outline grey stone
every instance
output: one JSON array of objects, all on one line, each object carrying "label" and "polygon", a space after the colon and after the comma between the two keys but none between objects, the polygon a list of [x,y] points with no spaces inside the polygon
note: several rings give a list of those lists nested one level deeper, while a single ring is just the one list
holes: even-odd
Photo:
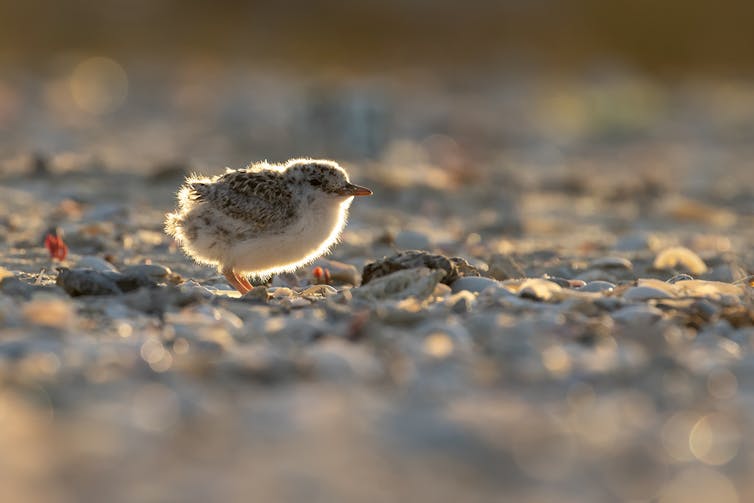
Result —
[{"label": "grey stone", "polygon": [[562,292],[562,288],[558,284],[548,280],[540,278],[527,279],[522,283],[519,289],[519,296],[526,298],[543,301],[556,300]]},{"label": "grey stone", "polygon": [[603,292],[608,293],[614,290],[616,286],[615,284],[610,282],[597,280],[595,281],[590,281],[585,285],[577,289],[578,291],[589,292]]},{"label": "grey stone", "polygon": [[172,274],[171,269],[159,264],[136,264],[138,265],[133,265],[122,268],[121,273],[125,275],[140,276],[146,276],[155,279],[162,279]]},{"label": "grey stone", "polygon": [[432,254],[422,251],[413,250],[404,252],[367,264],[364,268],[362,274],[362,285],[366,285],[371,281],[397,271],[415,268],[426,268],[443,271],[441,282],[450,285],[460,276],[480,276],[479,271],[463,259],[458,257],[450,258],[445,256]]},{"label": "grey stone", "polygon": [[379,277],[360,287],[351,289],[352,296],[363,300],[398,299],[413,297],[424,299],[432,295],[438,282],[447,275],[443,269],[416,268],[399,270],[385,276]]},{"label": "grey stone", "polygon": [[103,273],[90,269],[69,269],[61,266],[58,270],[58,275],[56,279],[56,284],[64,289],[70,296],[93,295],[115,295],[120,294],[123,292],[114,279]]},{"label": "grey stone", "polygon": [[450,285],[453,293],[456,293],[465,290],[471,292],[479,293],[489,288],[501,287],[500,281],[484,277],[474,277],[470,276],[468,277],[462,277],[457,279]]},{"label": "grey stone", "polygon": [[74,269],[91,269],[100,272],[117,272],[117,268],[109,262],[99,257],[90,255],[86,255],[81,257],[74,266]]},{"label": "grey stone", "polygon": [[626,289],[622,296],[624,300],[631,301],[644,301],[652,299],[661,299],[674,298],[668,292],[648,286],[637,286]]},{"label": "grey stone", "polygon": [[663,312],[658,308],[644,304],[636,305],[623,307],[611,313],[613,320],[624,325],[628,325],[635,326],[640,325],[644,326],[653,324],[663,317]]}]

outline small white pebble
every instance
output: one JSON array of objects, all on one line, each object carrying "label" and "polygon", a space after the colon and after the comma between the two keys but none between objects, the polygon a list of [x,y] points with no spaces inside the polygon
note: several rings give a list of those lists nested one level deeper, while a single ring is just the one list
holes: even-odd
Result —
[{"label": "small white pebble", "polygon": [[660,252],[655,259],[653,266],[657,269],[669,269],[682,268],[695,275],[700,275],[707,272],[707,267],[703,260],[695,253],[689,249],[684,247],[671,247]]}]

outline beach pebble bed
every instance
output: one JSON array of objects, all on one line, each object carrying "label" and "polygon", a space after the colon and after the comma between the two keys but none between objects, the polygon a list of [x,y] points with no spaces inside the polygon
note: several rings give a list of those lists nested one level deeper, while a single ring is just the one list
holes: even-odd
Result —
[{"label": "beach pebble bed", "polygon": [[[392,212],[382,211],[378,179],[373,200],[354,203],[352,222],[335,253],[296,273],[273,278],[241,297],[215,271],[191,263],[160,230],[163,207],[170,206],[171,183],[150,187],[153,204],[78,203],[75,213],[60,212],[75,201],[76,177],[107,186],[109,176],[84,173],[49,182],[74,192],[73,199],[59,200],[20,177],[3,190],[11,205],[28,216],[21,225],[4,224],[4,258],[0,276],[0,446],[32,451],[3,461],[7,473],[27,473],[28,458],[46,462],[28,477],[41,477],[67,497],[93,501],[102,487],[119,486],[117,501],[138,500],[143,493],[170,501],[197,501],[205,483],[232,500],[257,483],[265,496],[300,485],[337,499],[372,498],[382,482],[398,483],[408,473],[416,485],[397,489],[404,497],[488,500],[501,490],[524,501],[533,495],[569,495],[571,501],[649,500],[668,491],[684,495],[703,482],[746,499],[752,463],[754,311],[751,249],[737,254],[725,237],[663,233],[625,239],[607,233],[599,239],[555,236],[549,244],[520,236],[505,236],[480,228],[464,228],[455,241],[442,243],[417,231],[389,234]],[[52,260],[42,241],[51,223],[70,247],[65,260]],[[56,480],[59,470],[76,472],[74,480]],[[138,176],[118,181],[137,188],[143,183]],[[146,488],[125,484],[144,477]],[[75,468],[61,466],[74,456]],[[462,191],[456,204],[466,204]]]}]

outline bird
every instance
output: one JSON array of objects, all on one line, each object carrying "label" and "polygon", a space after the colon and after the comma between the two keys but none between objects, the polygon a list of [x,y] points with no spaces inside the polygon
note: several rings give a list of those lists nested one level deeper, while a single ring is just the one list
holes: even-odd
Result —
[{"label": "bird", "polygon": [[226,169],[225,173],[211,177],[195,174],[189,175],[177,193],[177,208],[165,217],[165,232],[175,239],[184,252],[198,263],[215,266],[231,285],[243,295],[254,289],[247,277],[267,278],[274,274],[293,271],[324,255],[337,243],[346,224],[349,208],[355,196],[372,195],[371,189],[350,183],[348,173],[334,160],[302,158],[275,165],[264,161],[250,164],[242,169]]}]

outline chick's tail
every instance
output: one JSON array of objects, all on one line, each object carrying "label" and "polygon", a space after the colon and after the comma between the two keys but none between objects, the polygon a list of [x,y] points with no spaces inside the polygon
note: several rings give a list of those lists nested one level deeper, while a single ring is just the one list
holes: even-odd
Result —
[{"label": "chick's tail", "polygon": [[183,214],[178,211],[172,213],[168,213],[165,220],[164,227],[165,232],[169,235],[180,241],[184,240],[183,239]]}]

